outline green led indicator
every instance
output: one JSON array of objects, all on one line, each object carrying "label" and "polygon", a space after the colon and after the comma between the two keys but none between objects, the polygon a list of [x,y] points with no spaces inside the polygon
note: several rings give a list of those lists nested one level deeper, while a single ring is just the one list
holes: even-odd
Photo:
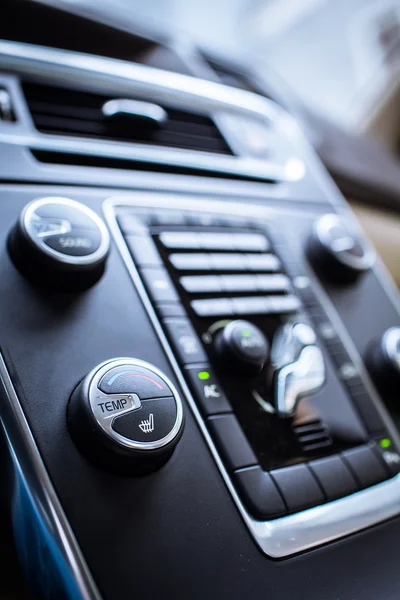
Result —
[{"label": "green led indicator", "polygon": [[252,331],[249,329],[245,329],[241,330],[241,335],[244,337],[250,337],[252,335]]},{"label": "green led indicator", "polygon": [[198,374],[198,378],[201,380],[208,380],[210,377],[210,373],[206,371],[200,371]]},{"label": "green led indicator", "polygon": [[379,443],[381,448],[384,449],[390,448],[392,444],[392,441],[388,438],[382,438]]}]

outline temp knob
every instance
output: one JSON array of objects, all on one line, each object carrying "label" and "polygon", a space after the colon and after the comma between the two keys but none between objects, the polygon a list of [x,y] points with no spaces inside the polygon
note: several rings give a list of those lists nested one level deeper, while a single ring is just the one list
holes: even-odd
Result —
[{"label": "temp knob", "polygon": [[168,460],[181,436],[183,428],[183,408],[178,392],[166,376],[151,364],[131,358],[121,358],[108,361],[98,366],[85,377],[73,392],[68,407],[68,424],[73,438],[80,450],[97,465],[106,469],[122,473],[143,475],[158,469]]},{"label": "temp knob", "polygon": [[353,281],[363,273],[367,271],[373,266],[376,257],[374,249],[365,239],[354,223],[350,219],[334,214],[327,214],[316,220],[313,230],[308,246],[308,255],[311,263],[322,276],[334,281]]},{"label": "temp knob", "polygon": [[82,290],[94,284],[103,274],[109,251],[110,241],[107,229],[101,218],[92,210],[80,203],[67,198],[47,197],[32,201],[23,210],[18,221],[10,233],[8,241],[9,254],[18,270],[31,281],[54,288],[69,291]]},{"label": "temp knob", "polygon": [[385,332],[378,343],[374,344],[367,361],[373,376],[379,388],[385,392],[398,392],[400,384],[400,327],[392,327]]},{"label": "temp knob", "polygon": [[261,330],[253,324],[244,320],[235,320],[226,325],[217,335],[215,341],[215,349],[218,356],[225,365],[234,371],[236,369],[243,373],[251,375],[255,375],[261,372],[268,358],[269,346],[267,339]]}]

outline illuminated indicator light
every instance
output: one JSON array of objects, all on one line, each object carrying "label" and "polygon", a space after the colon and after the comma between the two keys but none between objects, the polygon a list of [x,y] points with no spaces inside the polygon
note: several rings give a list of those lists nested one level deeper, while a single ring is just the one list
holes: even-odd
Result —
[{"label": "illuminated indicator light", "polygon": [[198,373],[198,378],[201,380],[208,380],[210,377],[210,373],[206,371],[202,371]]},{"label": "illuminated indicator light", "polygon": [[387,448],[391,447],[392,443],[392,441],[388,438],[382,438],[379,443],[381,448],[383,449],[387,449]]},{"label": "illuminated indicator light", "polygon": [[241,335],[244,337],[250,337],[252,335],[252,331],[248,329],[245,329],[241,331]]}]

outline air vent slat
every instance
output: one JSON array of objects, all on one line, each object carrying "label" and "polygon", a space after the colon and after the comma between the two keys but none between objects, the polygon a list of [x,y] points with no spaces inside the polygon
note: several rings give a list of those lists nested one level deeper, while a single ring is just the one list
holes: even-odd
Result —
[{"label": "air vent slat", "polygon": [[211,117],[164,106],[169,118],[157,129],[127,115],[119,116],[118,120],[108,119],[102,114],[102,106],[112,97],[35,83],[24,82],[23,89],[36,129],[47,134],[60,134],[86,137],[92,137],[111,140],[193,150],[223,154],[233,154]]}]

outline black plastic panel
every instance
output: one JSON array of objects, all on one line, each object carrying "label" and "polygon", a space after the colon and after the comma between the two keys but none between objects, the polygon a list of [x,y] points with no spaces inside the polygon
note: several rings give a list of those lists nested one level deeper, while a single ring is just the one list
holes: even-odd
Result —
[{"label": "black plastic panel", "polygon": [[[34,287],[22,279],[9,260],[5,246],[6,237],[20,210],[27,201],[44,193],[43,188],[23,193],[0,192],[0,316],[1,348],[34,435],[55,487],[88,563],[105,600],[121,600],[133,595],[143,598],[165,597],[201,599],[226,597],[234,599],[276,597],[283,599],[302,597],[312,600],[355,600],[395,599],[398,595],[397,549],[400,532],[400,518],[319,549],[284,561],[272,561],[258,550],[241,519],[189,410],[183,437],[169,463],[154,475],[138,479],[110,475],[97,469],[84,459],[72,442],[66,427],[66,405],[71,392],[81,378],[97,364],[106,359],[119,356],[131,356],[152,362],[177,384],[175,378],[121,259],[113,247],[104,279],[84,294],[57,294]],[[368,280],[370,294],[357,299],[360,317],[344,298],[338,301],[340,313],[360,350],[364,351],[367,342],[398,319],[394,310],[372,274]],[[100,212],[101,192],[97,197],[81,189],[67,194]],[[285,218],[287,225],[296,228],[301,243],[303,221]],[[369,318],[378,300],[383,310],[374,322]]]}]

